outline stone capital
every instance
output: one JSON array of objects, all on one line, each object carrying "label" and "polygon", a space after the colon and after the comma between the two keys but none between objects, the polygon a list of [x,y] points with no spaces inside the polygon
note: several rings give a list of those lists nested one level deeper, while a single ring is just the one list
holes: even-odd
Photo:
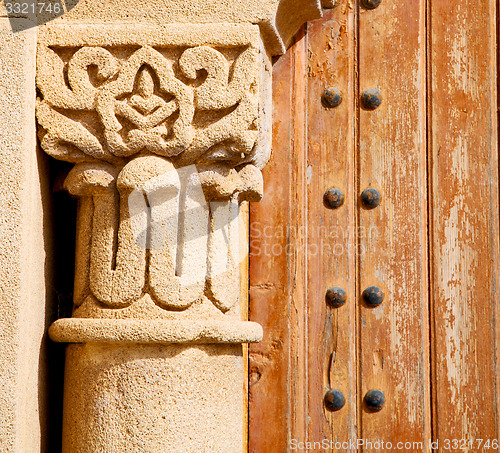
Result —
[{"label": "stone capital", "polygon": [[[48,332],[54,341],[69,343],[66,362],[64,452],[123,451],[242,452],[243,439],[243,382],[245,378],[241,344],[262,340],[262,326],[244,319],[246,297],[248,233],[245,203],[263,197],[262,169],[270,156],[272,56],[283,53],[302,22],[321,16],[321,4],[316,0],[161,0],[131,3],[120,0],[80,0],[67,14],[39,28],[37,55],[37,108],[38,134],[42,149],[52,157],[75,164],[65,179],[65,188],[78,202],[73,317],[56,321]],[[190,414],[192,391],[202,381],[212,395],[192,420],[167,415],[180,409]],[[198,424],[217,431],[217,445],[195,441]],[[123,425],[145,425],[148,432],[162,428],[158,434],[150,438],[128,426],[114,426],[113,419],[123,419]],[[221,423],[198,414],[218,409]],[[160,386],[143,384],[142,376],[156,376]],[[156,399],[148,408],[136,397],[149,398],[153,391]],[[154,393],[169,388],[179,397],[174,403],[169,392]],[[227,389],[227,396],[217,399],[217,388]],[[207,366],[198,376],[200,363]]]}]

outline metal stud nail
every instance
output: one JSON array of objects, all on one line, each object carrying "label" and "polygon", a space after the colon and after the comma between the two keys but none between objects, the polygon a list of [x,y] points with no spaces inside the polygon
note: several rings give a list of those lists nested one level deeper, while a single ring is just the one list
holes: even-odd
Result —
[{"label": "metal stud nail", "polygon": [[335,389],[331,389],[325,394],[324,401],[325,406],[327,410],[332,411],[337,411],[343,408],[345,404],[345,398],[343,394],[340,390]]},{"label": "metal stud nail", "polygon": [[370,412],[378,412],[382,410],[385,404],[386,400],[385,396],[383,392],[379,390],[370,390],[365,394],[364,399],[364,404],[366,409]]},{"label": "metal stud nail", "polygon": [[363,300],[368,307],[374,308],[382,304],[384,297],[384,293],[379,287],[375,286],[370,286],[363,291],[362,296]]},{"label": "metal stud nail", "polygon": [[328,305],[334,308],[339,308],[345,304],[347,299],[347,295],[346,291],[342,288],[338,287],[331,287],[326,293],[325,300]]},{"label": "metal stud nail", "polygon": [[382,0],[361,0],[361,3],[362,7],[369,10],[377,8],[381,3]]},{"label": "metal stud nail", "polygon": [[333,188],[329,190],[324,194],[324,201],[325,205],[329,208],[334,209],[338,208],[343,205],[345,198],[343,193],[340,189],[334,188]]},{"label": "metal stud nail", "polygon": [[376,89],[367,89],[361,96],[361,105],[363,109],[368,110],[375,110],[381,105],[382,101],[382,96],[380,92]]},{"label": "metal stud nail", "polygon": [[342,102],[342,94],[340,90],[336,88],[328,88],[324,90],[322,97],[322,103],[324,107],[329,108],[334,108],[339,106]]},{"label": "metal stud nail", "polygon": [[377,189],[373,188],[368,188],[363,191],[361,195],[361,199],[363,206],[367,209],[373,209],[380,205],[381,201],[381,195],[379,191]]}]

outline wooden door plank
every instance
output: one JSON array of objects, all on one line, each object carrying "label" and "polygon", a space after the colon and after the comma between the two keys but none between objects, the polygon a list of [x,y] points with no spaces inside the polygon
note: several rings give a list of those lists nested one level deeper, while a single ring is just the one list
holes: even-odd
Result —
[{"label": "wooden door plank", "polygon": [[497,451],[475,444],[476,439],[498,439],[497,375],[495,350],[498,346],[497,324],[499,307],[498,198],[496,63],[496,1],[458,0],[454,1],[434,0],[430,5],[430,44],[431,106],[430,165],[432,206],[431,265],[433,307],[433,326],[434,435],[442,444],[447,438],[474,442],[459,451],[467,452]]},{"label": "wooden door plank", "polygon": [[[360,9],[359,30],[359,76],[360,94],[369,89],[379,89],[384,100],[377,110],[360,109],[358,171],[358,194],[370,187],[378,189],[382,195],[381,205],[374,209],[366,209],[359,203],[359,322],[359,373],[360,437],[371,441],[408,442],[406,452],[428,452],[431,435],[430,407],[428,294],[426,164],[426,9],[424,0],[408,2],[384,0],[377,9],[370,10]],[[386,396],[386,405],[380,412],[370,413],[363,404],[362,399],[368,390],[382,390]],[[378,308],[370,308],[360,300],[363,290],[373,285],[380,287],[386,296]],[[383,448],[367,448],[362,451],[387,451]]]},{"label": "wooden door plank", "polygon": [[296,232],[303,231],[305,206],[304,157],[304,139],[300,132],[304,127],[305,41],[301,32],[297,37],[297,43],[273,67],[273,106],[274,112],[273,135],[273,151],[270,161],[264,169],[265,196],[261,202],[250,204],[250,266],[249,319],[261,324],[265,330],[263,342],[250,345],[249,432],[249,453],[280,453],[288,451],[291,435],[304,439],[305,435],[306,402],[305,375],[305,299],[303,253],[303,237]]},{"label": "wooden door plank", "polygon": [[[341,0],[330,10],[326,10],[323,19],[311,22],[307,26],[308,64],[307,109],[307,237],[308,251],[307,255],[308,371],[308,441],[321,443],[324,439],[336,442],[345,442],[356,438],[357,413],[356,392],[356,365],[355,224],[354,162],[356,118],[354,104],[356,86],[354,74],[356,61],[355,32],[355,15],[349,0]],[[326,392],[331,389],[338,389],[345,395],[346,405],[338,412],[331,412],[326,409],[323,402]],[[347,303],[339,308],[328,307],[325,301],[325,294],[330,287],[342,287],[347,293]],[[341,189],[345,198],[344,205],[336,209],[329,209],[324,202],[324,194],[331,188]],[[323,105],[322,98],[325,88],[341,90],[343,101],[338,107],[328,108]]]},{"label": "wooden door plank", "polygon": [[306,439],[307,431],[307,416],[308,412],[307,387],[308,374],[307,367],[307,351],[308,345],[307,328],[308,318],[307,307],[306,242],[307,236],[304,232],[306,221],[307,198],[306,183],[306,127],[307,113],[304,101],[306,92],[307,64],[305,30],[305,26],[296,37],[297,43],[294,49],[294,70],[292,76],[292,82],[294,89],[292,108],[292,145],[290,149],[291,163],[289,169],[290,187],[291,191],[290,200],[290,218],[287,230],[289,241],[289,266],[290,298],[289,303],[290,325],[290,343],[289,398],[289,418],[290,422],[288,452],[292,439],[301,440]]},{"label": "wooden door plank", "polygon": [[274,123],[272,157],[264,172],[265,195],[262,202],[250,204],[250,265],[249,320],[261,323],[264,329],[264,338],[262,342],[249,345],[250,364],[249,381],[249,451],[253,453],[264,451],[277,452],[286,447],[288,434],[288,400],[287,383],[289,362],[288,358],[289,340],[288,333],[289,321],[287,304],[289,299],[288,263],[285,255],[281,254],[272,255],[270,250],[274,244],[285,247],[287,237],[277,238],[273,231],[288,223],[289,187],[279,180],[288,173],[290,155],[287,151],[291,143],[290,121],[292,94],[290,80],[292,68],[292,56],[291,51],[277,62],[274,68],[274,112],[281,120]]}]

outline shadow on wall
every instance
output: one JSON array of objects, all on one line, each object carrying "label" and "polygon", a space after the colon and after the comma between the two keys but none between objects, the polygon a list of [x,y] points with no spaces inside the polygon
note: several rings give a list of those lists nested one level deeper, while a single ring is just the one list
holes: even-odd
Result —
[{"label": "shadow on wall", "polygon": [[[41,156],[40,169],[40,182],[45,194],[43,207],[46,251],[46,323],[47,328],[57,319],[71,316],[73,296],[77,202],[64,191],[62,185],[65,178],[72,165]],[[52,342],[46,333],[41,349],[39,369],[39,379],[40,423],[42,428],[41,453],[61,453],[62,440],[63,401],[65,344]]]},{"label": "shadow on wall", "polygon": [[[11,29],[15,33],[44,24],[59,17],[68,12],[76,6],[79,0],[4,0],[4,4],[5,10],[10,20]],[[20,19],[29,19],[27,20],[18,20]]]}]

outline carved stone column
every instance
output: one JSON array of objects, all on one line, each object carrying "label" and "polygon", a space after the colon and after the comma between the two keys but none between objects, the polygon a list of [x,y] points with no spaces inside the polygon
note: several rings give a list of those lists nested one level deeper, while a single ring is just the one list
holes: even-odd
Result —
[{"label": "carved stone column", "polygon": [[125,452],[242,452],[244,448],[245,401],[244,384],[246,380],[242,344],[262,339],[262,327],[244,319],[240,302],[242,271],[246,272],[246,216],[240,214],[242,202],[259,200],[263,193],[261,171],[270,153],[271,54],[281,52],[298,24],[321,13],[315,1],[256,1],[244,17],[232,24],[217,15],[213,24],[199,23],[179,13],[175,23],[166,25],[142,23],[85,23],[78,19],[78,6],[72,14],[39,29],[37,68],[39,138],[43,149],[53,157],[76,163],[66,178],[65,187],[78,201],[74,308],[72,318],[55,321],[49,332],[53,341],[68,342],[65,381],[63,451],[70,453]]}]

